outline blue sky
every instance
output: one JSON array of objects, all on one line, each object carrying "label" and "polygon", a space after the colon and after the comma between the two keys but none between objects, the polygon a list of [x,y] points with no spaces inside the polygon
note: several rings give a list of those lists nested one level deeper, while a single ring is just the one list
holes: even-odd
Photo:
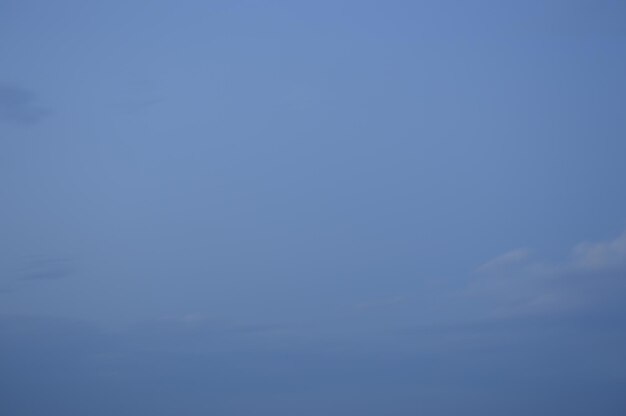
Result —
[{"label": "blue sky", "polygon": [[13,415],[181,415],[345,415],[624,414],[626,378],[626,116],[626,5],[621,1],[164,1],[0,1],[0,356],[1,412]]}]

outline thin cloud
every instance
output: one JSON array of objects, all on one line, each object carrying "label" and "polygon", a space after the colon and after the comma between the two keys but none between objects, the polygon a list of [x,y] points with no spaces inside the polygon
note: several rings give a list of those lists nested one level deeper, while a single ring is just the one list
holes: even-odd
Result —
[{"label": "thin cloud", "polygon": [[0,85],[0,122],[22,125],[30,125],[35,124],[41,121],[49,115],[49,111],[40,105],[35,94],[29,90],[15,86],[5,85]]},{"label": "thin cloud", "polygon": [[517,264],[523,261],[528,258],[529,252],[527,249],[517,249],[508,252],[489,261],[478,267],[477,272],[481,273],[490,272],[495,272],[513,264]]},{"label": "thin cloud", "polygon": [[380,309],[384,309],[398,305],[407,302],[408,299],[404,296],[396,296],[394,297],[385,298],[363,303],[356,305],[356,309],[362,311],[376,310]]},{"label": "thin cloud", "polygon": [[20,274],[20,280],[53,280],[62,279],[71,276],[75,270],[73,263],[70,259],[64,258],[37,258],[30,261],[22,270]]},{"label": "thin cloud", "polygon": [[619,237],[613,240],[606,242],[585,242],[576,246],[573,251],[573,260],[575,267],[583,269],[602,269],[614,267],[626,266],[626,232]]},{"label": "thin cloud", "polygon": [[486,306],[492,316],[513,317],[528,315],[544,315],[571,313],[583,310],[587,313],[602,312],[620,313],[620,304],[626,296],[626,233],[610,241],[580,243],[573,248],[568,258],[559,262],[551,262],[534,261],[526,256],[524,251],[511,252],[490,261],[481,266],[465,291],[465,295],[479,302],[483,308]]}]

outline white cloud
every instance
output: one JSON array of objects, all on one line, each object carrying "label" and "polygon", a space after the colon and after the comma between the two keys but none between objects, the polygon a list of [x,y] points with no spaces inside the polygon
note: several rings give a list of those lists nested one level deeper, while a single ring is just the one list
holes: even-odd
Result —
[{"label": "white cloud", "polygon": [[480,266],[464,292],[464,296],[478,312],[493,318],[514,317],[534,315],[565,314],[583,310],[587,312],[602,310],[618,310],[626,295],[626,232],[614,240],[595,242],[584,242],[575,246],[567,259],[555,262],[536,261],[528,257],[528,251],[524,249],[511,251],[495,258]]},{"label": "white cloud", "polygon": [[585,269],[599,269],[622,266],[626,265],[626,232],[614,240],[606,242],[585,242],[576,246],[573,251],[573,266]]},{"label": "white cloud", "polygon": [[478,267],[477,272],[483,273],[488,272],[492,272],[500,270],[508,266],[517,264],[521,262],[527,258],[530,252],[526,249],[517,249],[508,252],[493,259],[485,263]]}]

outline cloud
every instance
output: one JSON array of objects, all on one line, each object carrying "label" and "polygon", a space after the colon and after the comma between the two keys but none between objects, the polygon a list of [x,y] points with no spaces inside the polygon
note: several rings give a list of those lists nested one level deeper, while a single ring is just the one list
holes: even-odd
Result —
[{"label": "cloud", "polygon": [[73,274],[75,270],[72,261],[66,258],[40,257],[31,260],[22,270],[20,274],[20,280],[55,280],[65,278]]},{"label": "cloud", "polygon": [[599,270],[618,267],[626,267],[626,232],[614,240],[606,242],[586,242],[578,244],[573,250],[573,265],[583,270]]},{"label": "cloud", "polygon": [[493,272],[514,264],[519,263],[526,259],[528,257],[529,253],[527,249],[517,249],[508,252],[493,259],[485,263],[478,268],[477,271],[482,273],[489,272]]},{"label": "cloud", "polygon": [[526,250],[517,250],[498,257],[479,267],[464,294],[492,316],[507,317],[580,313],[589,314],[621,314],[626,311],[620,307],[626,297],[626,233],[612,240],[597,242],[584,242],[575,246],[566,259],[555,262],[536,261],[528,257]]},{"label": "cloud", "polygon": [[376,310],[380,309],[384,309],[398,305],[407,302],[407,297],[403,296],[393,296],[395,297],[390,297],[357,304],[355,309],[362,311]]},{"label": "cloud", "polygon": [[[378,350],[321,348],[316,342],[268,349],[247,339],[234,340],[221,349],[212,345],[220,342],[215,332],[207,334],[199,348],[192,348],[193,339],[167,329],[157,337],[149,336],[138,327],[121,330],[105,330],[87,322],[59,318],[7,316],[0,315],[0,386],[4,394],[0,409],[3,414],[20,415],[31,414],[96,415],[124,414],[191,415],[221,414],[240,415],[333,415],[415,414],[416,402],[436,415],[457,415],[461,407],[466,415],[481,415],[497,401],[496,412],[517,415],[622,414],[617,411],[601,412],[607,402],[618,410],[623,409],[624,337],[615,338],[612,333],[593,334],[593,342],[585,342],[580,333],[560,330],[554,325],[537,329],[534,325],[501,323],[472,326],[437,328],[408,335],[401,339],[407,348],[402,352]],[[571,404],[570,397],[582,397],[584,401]],[[455,405],[441,412],[450,401],[455,396]],[[338,340],[334,338],[327,342],[334,346]],[[191,321],[203,320],[195,314]],[[200,327],[187,330],[205,332]],[[521,402],[530,404],[520,410]]]},{"label": "cloud", "polygon": [[220,319],[199,313],[189,313],[177,316],[169,316],[144,322],[140,325],[147,330],[155,330],[161,333],[168,332],[179,334],[193,334],[197,336],[198,334],[223,335],[258,335],[278,333],[293,329],[286,325],[258,323],[249,323],[233,322],[229,320]]},{"label": "cloud", "polygon": [[[59,318],[0,316],[0,387],[7,398],[0,406],[0,413],[14,415],[39,413],[104,415],[125,413],[170,415],[231,414],[312,415],[393,414],[414,414],[416,400],[432,414],[453,415],[462,407],[468,415],[491,413],[552,415],[559,414],[621,414],[626,373],[624,322],[615,319],[625,315],[621,304],[626,297],[623,235],[611,241],[578,243],[562,261],[537,261],[524,250],[516,250],[491,260],[477,270],[460,298],[432,292],[423,295],[442,309],[409,309],[422,306],[412,298],[384,297],[363,307],[401,309],[400,304],[412,311],[410,327],[389,325],[386,329],[371,325],[371,314],[352,314],[348,320],[328,323],[328,331],[258,322],[240,322],[189,311],[121,328],[99,328],[96,324]],[[415,327],[416,316],[422,312],[435,322],[443,309],[449,310],[453,319]],[[28,263],[34,268],[53,267],[64,259],[37,258]],[[360,319],[367,322],[363,331],[353,330]],[[456,405],[445,411],[436,411],[449,404],[452,396]],[[336,408],[323,403],[341,403]]]},{"label": "cloud", "polygon": [[19,87],[7,85],[0,85],[0,122],[23,125],[31,125],[39,122],[49,115],[49,111],[38,104],[35,94],[28,90]]}]

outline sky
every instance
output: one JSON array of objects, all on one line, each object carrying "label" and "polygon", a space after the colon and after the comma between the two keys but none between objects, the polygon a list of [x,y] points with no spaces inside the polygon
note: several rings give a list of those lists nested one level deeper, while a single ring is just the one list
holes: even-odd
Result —
[{"label": "sky", "polygon": [[227,1],[173,0],[0,0],[0,413],[14,416],[87,415],[342,416],[623,415],[626,410],[626,62],[626,3],[621,0]]}]

